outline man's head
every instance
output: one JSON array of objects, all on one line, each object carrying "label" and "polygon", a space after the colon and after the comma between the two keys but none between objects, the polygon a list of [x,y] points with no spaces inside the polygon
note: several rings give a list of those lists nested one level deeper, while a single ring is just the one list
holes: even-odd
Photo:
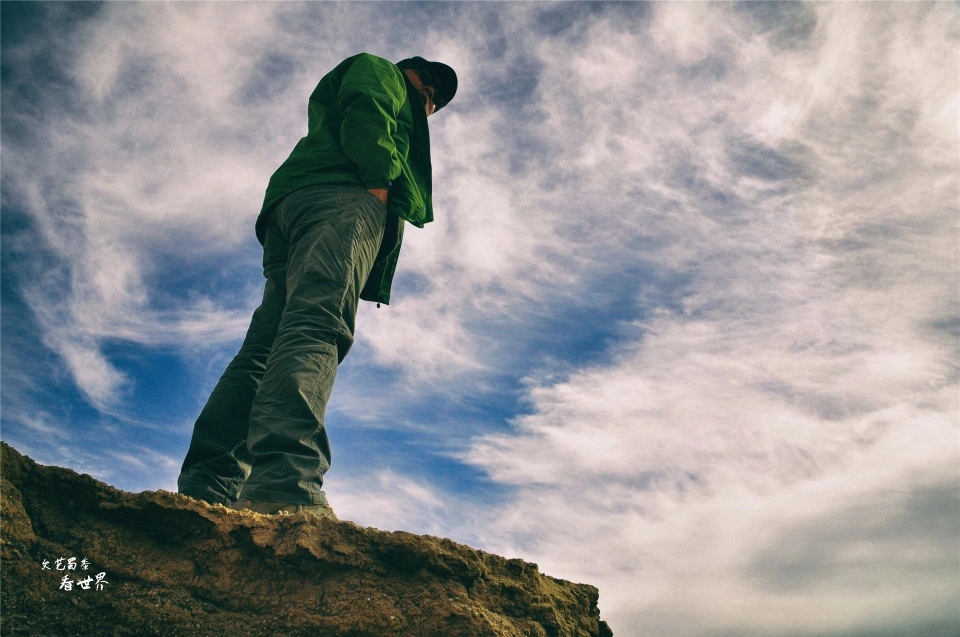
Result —
[{"label": "man's head", "polygon": [[439,62],[432,62],[420,57],[413,57],[398,62],[397,66],[402,69],[421,95],[428,116],[443,107],[452,100],[457,90],[458,81],[457,76],[452,68]]}]

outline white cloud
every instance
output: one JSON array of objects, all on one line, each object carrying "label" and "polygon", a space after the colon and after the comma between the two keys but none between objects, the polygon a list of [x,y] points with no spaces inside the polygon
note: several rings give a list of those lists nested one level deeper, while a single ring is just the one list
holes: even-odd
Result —
[{"label": "white cloud", "polygon": [[64,357],[78,387],[91,401],[97,408],[106,408],[114,402],[118,393],[122,391],[128,383],[128,379],[111,365],[98,349],[89,346],[84,347],[70,341],[54,344],[53,348]]},{"label": "white cloud", "polygon": [[[471,459],[499,481],[519,486],[517,500],[490,526],[489,548],[536,560],[546,572],[600,585],[602,610],[638,632],[658,630],[677,635],[722,634],[724,625],[733,633],[771,635],[838,631],[867,623],[882,629],[886,621],[923,614],[926,606],[941,615],[956,592],[951,582],[956,547],[948,543],[956,530],[931,528],[928,533],[916,531],[923,523],[897,511],[912,495],[930,487],[949,494],[956,491],[956,418],[957,402],[948,389],[941,393],[939,409],[895,408],[844,420],[820,421],[770,399],[746,394],[737,382],[723,384],[734,391],[724,399],[710,388],[675,390],[666,379],[652,391],[620,370],[620,384],[610,383],[613,373],[598,373],[537,395],[537,413],[523,420],[517,436],[494,438],[474,445]],[[792,590],[781,591],[758,579],[755,569],[789,579],[791,568],[824,569],[822,580],[795,580]],[[801,539],[805,550],[817,547],[836,560],[821,564],[812,553],[789,554]],[[859,518],[865,511],[881,512],[886,537]],[[942,516],[949,521],[958,507],[947,499]],[[710,380],[706,373],[687,375],[694,386]],[[918,608],[914,591],[927,590],[927,599]],[[902,555],[900,560],[885,559],[891,549]]]},{"label": "white cloud", "polygon": [[437,534],[447,527],[447,522],[451,514],[446,497],[429,484],[417,481],[401,475],[387,468],[372,475],[346,477],[335,481],[334,486],[325,488],[331,505],[340,519],[360,522],[365,525],[389,531],[401,530],[429,534]]},{"label": "white cloud", "polygon": [[[506,551],[520,538],[530,538],[522,548],[564,575],[611,582],[612,615],[634,629],[675,634],[776,634],[841,631],[927,616],[957,620],[945,607],[956,594],[949,529],[922,534],[892,512],[888,523],[903,542],[927,543],[927,553],[884,564],[880,557],[890,546],[868,536],[858,558],[855,537],[844,538],[835,550],[854,552],[819,589],[781,595],[758,588],[745,571],[758,549],[795,529],[813,534],[818,524],[838,525],[863,499],[893,508],[926,485],[948,490],[957,486],[957,370],[954,341],[930,327],[956,313],[956,165],[943,162],[943,151],[956,148],[955,131],[943,132],[938,114],[953,108],[957,77],[926,64],[929,55],[955,59],[955,46],[923,46],[917,25],[935,23],[940,15],[904,8],[894,17],[833,4],[818,8],[814,56],[753,44],[698,94],[687,92],[675,68],[623,62],[632,81],[616,83],[633,108],[591,101],[590,115],[614,125],[577,129],[581,113],[563,102],[580,93],[586,104],[595,76],[586,61],[580,74],[556,65],[548,127],[580,153],[586,167],[618,166],[594,174],[590,185],[621,195],[623,174],[636,175],[632,186],[668,197],[667,223],[614,219],[602,205],[590,212],[607,215],[580,237],[606,257],[630,258],[625,250],[596,226],[636,239],[650,233],[659,239],[651,261],[689,273],[679,309],[653,308],[636,344],[625,346],[615,360],[531,387],[532,414],[516,418],[514,431],[477,437],[465,459],[518,491],[516,504],[502,512],[495,534]],[[579,60],[610,60],[626,49],[645,60],[642,35],[599,24]],[[711,50],[680,44],[680,62],[696,63],[731,46],[720,36]],[[800,172],[767,178],[763,172],[793,147],[804,151],[790,158]],[[893,59],[876,42],[909,41],[926,53]],[[774,145],[742,158],[731,152],[731,140],[751,138]],[[930,593],[922,605],[899,578],[922,563],[934,574],[911,576],[911,585]],[[711,25],[711,34],[734,34],[739,25]],[[696,168],[678,180],[674,171],[688,160]],[[791,98],[770,103],[768,86]],[[922,104],[922,94],[934,94],[943,106]],[[709,12],[713,20],[728,18],[722,7]],[[691,29],[689,13],[673,27]],[[795,105],[799,93],[811,95],[798,109]],[[859,569],[845,579],[844,566]]]},{"label": "white cloud", "polygon": [[[264,42],[261,36],[275,8],[252,4],[225,21],[215,5],[104,5],[97,19],[73,24],[66,37],[59,38],[53,53],[73,59],[72,109],[60,119],[26,121],[32,138],[17,140],[32,149],[5,161],[4,172],[17,189],[9,190],[34,220],[57,268],[44,267],[42,277],[24,282],[24,295],[47,335],[46,342],[64,357],[83,392],[99,407],[117,403],[127,382],[100,351],[103,337],[144,344],[209,346],[237,340],[246,330],[253,298],[240,310],[213,306],[208,295],[193,301],[170,296],[177,304],[158,311],[154,304],[168,274],[219,254],[235,260],[240,238],[249,238],[264,184],[275,159],[270,145],[237,146],[237,133],[262,141],[277,129],[258,123],[284,121],[293,129],[293,113],[284,120],[262,110],[242,109],[236,98]],[[50,90],[41,103],[51,114],[59,111],[59,95]],[[210,38],[210,20],[219,24],[217,38]],[[235,201],[250,202],[243,211],[236,210]]]}]

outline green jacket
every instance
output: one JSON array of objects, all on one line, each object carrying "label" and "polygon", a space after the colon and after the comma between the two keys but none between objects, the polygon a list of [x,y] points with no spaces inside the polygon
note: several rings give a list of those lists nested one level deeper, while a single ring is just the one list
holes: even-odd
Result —
[{"label": "green jacket", "polygon": [[281,200],[296,189],[323,184],[357,184],[367,189],[389,188],[388,213],[384,236],[374,267],[360,296],[365,300],[388,304],[402,239],[404,219],[419,227],[433,220],[430,145],[426,115],[418,93],[404,73],[390,61],[362,52],[345,60],[323,78],[310,97],[308,105],[308,132],[298,143],[288,158],[271,177],[256,227],[257,237],[263,244],[267,217]]}]

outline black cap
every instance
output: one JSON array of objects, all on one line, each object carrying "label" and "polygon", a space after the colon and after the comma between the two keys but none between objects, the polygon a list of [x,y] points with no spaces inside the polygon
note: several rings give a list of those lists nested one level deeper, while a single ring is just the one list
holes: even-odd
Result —
[{"label": "black cap", "polygon": [[398,62],[397,66],[401,69],[412,69],[418,71],[426,71],[426,77],[421,76],[421,81],[433,87],[435,92],[433,98],[437,111],[442,108],[452,100],[457,91],[458,81],[455,71],[449,66],[439,62],[429,61],[421,57],[411,57]]}]

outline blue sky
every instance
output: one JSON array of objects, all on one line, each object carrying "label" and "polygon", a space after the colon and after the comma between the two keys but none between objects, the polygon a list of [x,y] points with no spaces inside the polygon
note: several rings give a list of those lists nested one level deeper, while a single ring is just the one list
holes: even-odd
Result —
[{"label": "blue sky", "polygon": [[4,3],[2,23],[2,438],[39,462],[71,467],[126,490],[174,489],[195,417],[239,344],[262,289],[260,250],[252,229],[268,179],[305,130],[305,100],[320,77],[346,56],[365,51],[396,60],[415,55],[446,61],[461,74],[458,98],[432,120],[436,223],[407,233],[392,305],[361,307],[356,344],[341,368],[327,418],[335,458],[325,488],[340,517],[365,525],[433,534],[536,563],[548,574],[599,586],[601,611],[617,635],[776,637],[954,635],[960,625],[960,439],[958,435],[958,259],[960,22],[956,3],[60,3]]}]

